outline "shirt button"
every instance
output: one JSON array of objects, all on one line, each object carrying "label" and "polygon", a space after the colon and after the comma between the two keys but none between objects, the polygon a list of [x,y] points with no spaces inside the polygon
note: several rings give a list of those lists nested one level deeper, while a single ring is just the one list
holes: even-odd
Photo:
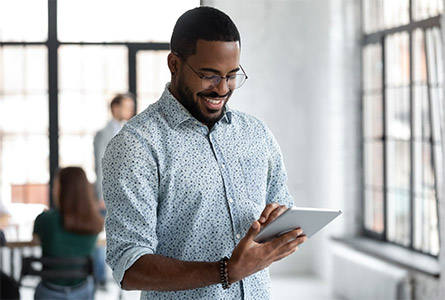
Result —
[{"label": "shirt button", "polygon": [[222,169],[225,169],[225,164],[221,164]]},{"label": "shirt button", "polygon": [[240,234],[236,234],[236,238],[239,239],[240,239],[241,235],[240,237]]},{"label": "shirt button", "polygon": [[234,202],[232,198],[230,198],[227,200],[231,203],[233,203]]}]

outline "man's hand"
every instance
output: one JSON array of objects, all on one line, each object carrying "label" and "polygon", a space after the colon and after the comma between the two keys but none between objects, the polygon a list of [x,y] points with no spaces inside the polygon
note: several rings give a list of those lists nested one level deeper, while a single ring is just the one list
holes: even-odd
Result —
[{"label": "man's hand", "polygon": [[261,215],[258,221],[261,225],[262,229],[263,227],[271,222],[288,209],[285,205],[280,205],[277,203],[271,203],[267,205],[266,206]]},{"label": "man's hand", "polygon": [[301,227],[272,240],[265,243],[257,243],[253,240],[259,232],[262,226],[266,225],[283,213],[287,208],[274,203],[266,206],[262,214],[259,221],[254,221],[245,236],[234,250],[228,264],[229,281],[233,283],[238,281],[267,267],[272,263],[288,256],[297,250],[299,245],[307,240],[306,236],[299,236],[303,234]]}]

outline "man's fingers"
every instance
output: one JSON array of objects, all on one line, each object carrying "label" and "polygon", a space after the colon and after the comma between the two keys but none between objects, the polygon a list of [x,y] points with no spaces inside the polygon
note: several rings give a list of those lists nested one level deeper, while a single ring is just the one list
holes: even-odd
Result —
[{"label": "man's fingers", "polygon": [[[284,235],[279,239],[283,238],[277,246],[276,245],[278,251],[274,261],[277,261],[282,259],[286,257],[295,252],[302,243],[307,240],[307,237],[304,235],[297,237],[294,235],[296,234],[288,236],[291,233]],[[295,232],[294,230],[292,233]]]},{"label": "man's fingers", "polygon": [[278,203],[269,203],[271,204],[267,204],[261,215],[259,219],[259,222],[262,224],[268,219],[271,212],[276,209],[279,205]]},{"label": "man's fingers", "polygon": [[262,222],[262,226],[265,226],[274,220],[288,209],[287,208],[285,205],[280,205],[282,206],[278,206],[277,208],[270,212],[270,213],[267,219],[263,224]]},{"label": "man's fingers", "polygon": [[263,211],[259,219],[259,221],[263,227],[271,222],[288,209],[285,205],[280,205],[277,203],[272,203],[267,205],[265,209]]},{"label": "man's fingers", "polygon": [[278,261],[290,255],[295,252],[298,248],[299,247],[295,247],[290,250],[284,253],[283,253],[275,258],[274,262]]},{"label": "man's fingers", "polygon": [[290,242],[295,242],[296,238],[297,240],[297,245],[301,244],[303,242],[307,239],[302,229],[301,228],[297,228],[271,241],[271,243],[275,243],[274,247],[281,247],[281,246]]}]

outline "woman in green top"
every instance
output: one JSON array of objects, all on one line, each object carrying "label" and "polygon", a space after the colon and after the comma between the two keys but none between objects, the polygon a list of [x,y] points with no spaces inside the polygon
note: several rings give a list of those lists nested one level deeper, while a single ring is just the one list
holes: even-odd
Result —
[{"label": "woman in green top", "polygon": [[[94,196],[92,188],[82,168],[76,167],[68,167],[60,170],[54,181],[53,190],[52,189],[55,208],[44,212],[37,216],[34,225],[34,237],[40,241],[43,256],[54,257],[84,257],[92,254],[96,244],[97,237],[103,228],[103,219],[100,214]],[[94,282],[86,278],[80,279],[60,279],[43,281],[36,287],[35,299],[94,299]]]}]

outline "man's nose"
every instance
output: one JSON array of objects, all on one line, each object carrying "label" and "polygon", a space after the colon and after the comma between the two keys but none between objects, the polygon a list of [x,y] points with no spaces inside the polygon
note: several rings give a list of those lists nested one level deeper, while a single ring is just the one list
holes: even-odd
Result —
[{"label": "man's nose", "polygon": [[219,95],[224,95],[228,93],[230,89],[229,86],[228,82],[228,78],[221,78],[220,82],[216,85],[214,89],[216,89]]}]

